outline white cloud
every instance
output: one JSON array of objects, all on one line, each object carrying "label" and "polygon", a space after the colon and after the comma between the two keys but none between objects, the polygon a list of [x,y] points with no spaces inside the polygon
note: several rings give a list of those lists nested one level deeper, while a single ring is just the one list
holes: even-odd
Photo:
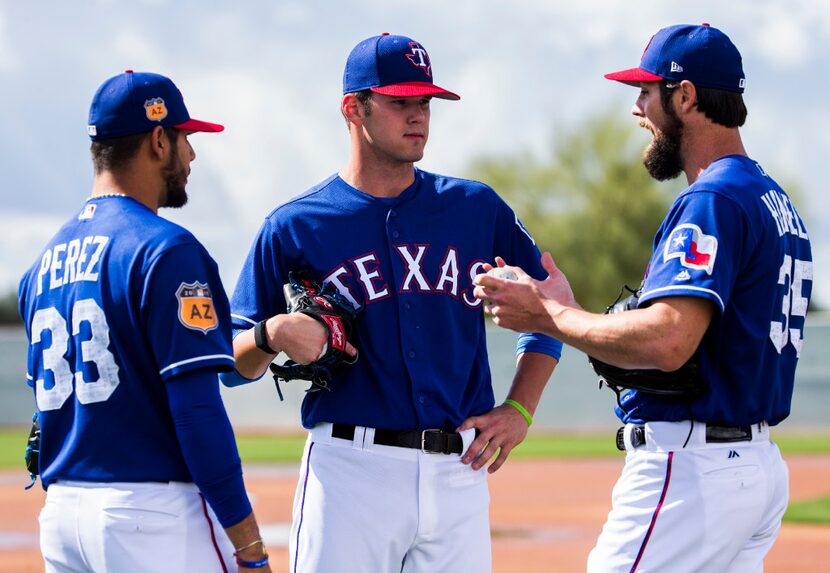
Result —
[{"label": "white cloud", "polygon": [[755,50],[775,67],[783,69],[796,67],[801,65],[810,57],[810,50],[808,46],[808,30],[813,27],[810,22],[804,20],[805,14],[792,11],[790,5],[769,6],[758,14],[760,21],[753,29],[753,46]]},{"label": "white cloud", "polygon": [[27,213],[0,211],[0,229],[4,229],[0,236],[0,294],[12,289],[16,291],[17,285],[22,275],[33,263],[45,244],[56,232],[65,221],[64,217]]},{"label": "white cloud", "polygon": [[2,7],[0,7],[0,71],[11,71],[19,68],[18,62],[11,47],[11,43],[8,28],[8,18]]}]

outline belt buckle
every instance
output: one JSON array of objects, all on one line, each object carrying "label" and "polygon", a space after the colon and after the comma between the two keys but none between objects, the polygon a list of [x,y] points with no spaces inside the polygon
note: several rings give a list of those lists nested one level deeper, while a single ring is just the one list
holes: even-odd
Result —
[{"label": "belt buckle", "polygon": [[[438,454],[449,453],[444,451],[428,450],[426,448],[426,439],[427,433],[431,433],[442,434],[442,430],[438,429],[426,429],[421,432],[421,452],[428,454]],[[447,444],[445,449],[448,449],[448,439]]]},{"label": "belt buckle", "polygon": [[[630,431],[629,438],[631,447],[635,449],[640,446],[646,444],[645,435],[645,427],[637,425],[630,427]],[[626,451],[625,438],[625,433],[629,431],[629,426],[622,426],[617,431],[615,440],[617,449],[621,451]]]}]

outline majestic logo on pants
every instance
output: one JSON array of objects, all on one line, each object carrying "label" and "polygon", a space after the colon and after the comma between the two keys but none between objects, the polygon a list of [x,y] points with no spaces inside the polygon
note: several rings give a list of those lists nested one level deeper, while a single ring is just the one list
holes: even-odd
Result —
[{"label": "majestic logo on pants", "polygon": [[195,282],[193,283],[182,283],[176,291],[176,295],[179,305],[179,321],[186,327],[193,330],[199,330],[205,333],[217,327],[218,323],[215,312],[211,292],[207,284]]}]

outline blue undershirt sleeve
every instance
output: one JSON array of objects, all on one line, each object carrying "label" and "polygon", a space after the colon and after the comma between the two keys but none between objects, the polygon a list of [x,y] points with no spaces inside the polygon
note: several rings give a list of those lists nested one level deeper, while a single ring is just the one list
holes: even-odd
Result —
[{"label": "blue undershirt sleeve", "polygon": [[[219,378],[223,385],[227,387],[234,387],[258,381],[261,378],[248,378],[242,375],[234,368],[229,371],[223,371],[219,373]],[[234,339],[239,334],[248,329],[241,329],[233,328],[233,335]]]},{"label": "blue undershirt sleeve", "polygon": [[226,528],[239,522],[250,514],[252,509],[245,491],[240,460],[232,428],[220,396],[218,380],[215,370],[199,369],[174,376],[166,383],[168,399],[181,451],[194,481],[215,513],[222,526]]},{"label": "blue undershirt sleeve", "polygon": [[558,340],[543,334],[535,333],[521,333],[517,340],[517,355],[527,352],[535,352],[549,355],[558,361],[561,357],[562,347],[562,343]]}]

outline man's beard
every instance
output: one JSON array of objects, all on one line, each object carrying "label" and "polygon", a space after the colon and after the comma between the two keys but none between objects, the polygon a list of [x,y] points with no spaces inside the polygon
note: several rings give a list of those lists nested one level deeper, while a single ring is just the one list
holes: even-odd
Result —
[{"label": "man's beard", "polygon": [[166,192],[161,201],[160,207],[180,208],[187,203],[188,197],[185,189],[187,176],[186,169],[180,164],[179,157],[176,145],[172,145],[172,150],[167,165],[163,168],[162,172],[165,182]]},{"label": "man's beard", "polygon": [[651,176],[658,181],[663,181],[676,178],[683,170],[681,154],[681,143],[683,131],[683,124],[675,115],[667,113],[667,126],[663,129],[653,131],[653,140],[645,150],[643,160],[644,165]]}]

